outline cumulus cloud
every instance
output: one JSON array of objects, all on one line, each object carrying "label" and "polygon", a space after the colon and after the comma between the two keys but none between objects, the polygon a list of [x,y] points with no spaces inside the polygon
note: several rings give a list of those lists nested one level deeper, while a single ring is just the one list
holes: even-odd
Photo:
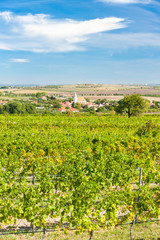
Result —
[{"label": "cumulus cloud", "polygon": [[154,1],[152,0],[98,0],[98,1],[106,3],[117,4],[148,4]]},{"label": "cumulus cloud", "polygon": [[43,14],[38,14],[34,15],[30,14],[24,15],[16,15],[11,12],[7,11],[5,12],[0,12],[1,37],[0,38],[0,49],[7,50],[19,50],[39,52],[59,52],[80,50],[83,49],[83,44],[93,35],[104,32],[118,29],[127,27],[125,20],[126,19],[113,17],[100,19],[99,18],[91,20],[83,21],[77,21],[70,19],[66,19],[62,20],[56,19],[51,18],[51,16]]},{"label": "cumulus cloud", "polygon": [[27,59],[10,59],[9,62],[18,63],[26,63],[30,61]]}]

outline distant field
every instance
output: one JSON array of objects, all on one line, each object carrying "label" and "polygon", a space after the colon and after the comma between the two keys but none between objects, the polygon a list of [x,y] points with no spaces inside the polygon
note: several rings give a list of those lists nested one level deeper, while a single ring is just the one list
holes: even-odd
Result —
[{"label": "distant field", "polygon": [[54,96],[62,95],[66,97],[73,97],[73,93],[75,92],[79,95],[82,96],[87,97],[92,100],[94,100],[100,98],[106,98],[109,100],[120,100],[125,95],[130,94],[134,94],[136,93],[141,95],[144,96],[151,101],[155,100],[156,101],[160,101],[160,86],[130,85],[116,85],[94,84],[85,84],[81,85],[79,84],[77,85],[68,85],[50,86],[23,88],[24,87],[19,88],[7,89],[2,89],[0,90],[1,92],[8,91],[9,93],[22,94],[31,94],[39,92],[45,92],[49,95],[56,95]]}]

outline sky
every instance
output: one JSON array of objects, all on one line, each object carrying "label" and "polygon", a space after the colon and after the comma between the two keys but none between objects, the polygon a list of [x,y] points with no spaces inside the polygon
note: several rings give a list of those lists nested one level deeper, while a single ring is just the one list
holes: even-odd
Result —
[{"label": "sky", "polygon": [[0,85],[14,85],[18,84],[23,85],[48,85],[95,83],[110,84],[160,84],[160,0],[56,0],[0,0]]}]

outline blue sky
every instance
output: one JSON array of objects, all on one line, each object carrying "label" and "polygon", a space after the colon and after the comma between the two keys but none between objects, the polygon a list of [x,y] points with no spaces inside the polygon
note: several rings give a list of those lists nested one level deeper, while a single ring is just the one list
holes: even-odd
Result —
[{"label": "blue sky", "polygon": [[118,84],[160,84],[160,0],[51,0],[0,0],[0,84],[10,85],[17,84],[35,84],[39,85],[62,84],[93,83]]}]

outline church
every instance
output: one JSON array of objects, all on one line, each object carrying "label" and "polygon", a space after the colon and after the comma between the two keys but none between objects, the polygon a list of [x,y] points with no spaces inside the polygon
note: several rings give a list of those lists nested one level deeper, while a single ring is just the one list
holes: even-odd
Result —
[{"label": "church", "polygon": [[85,105],[87,103],[84,97],[78,97],[76,93],[75,93],[73,98],[73,102],[76,103],[84,104]]}]

